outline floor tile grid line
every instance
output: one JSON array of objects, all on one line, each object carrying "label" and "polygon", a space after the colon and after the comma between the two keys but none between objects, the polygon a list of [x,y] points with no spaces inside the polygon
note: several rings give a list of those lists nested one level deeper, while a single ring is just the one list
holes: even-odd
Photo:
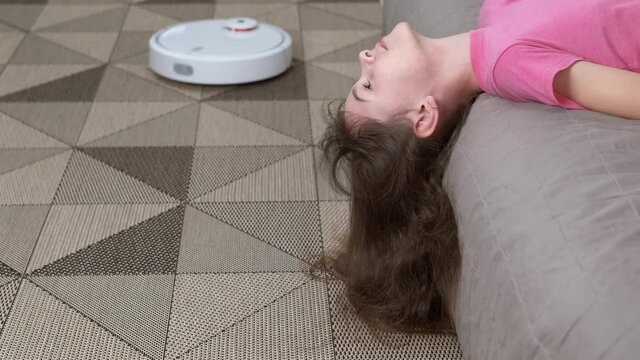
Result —
[{"label": "floor tile grid line", "polygon": [[[36,240],[33,245],[29,258],[21,272],[20,279],[20,284],[18,290],[14,296],[13,300],[5,318],[5,323],[1,329],[0,327],[0,340],[2,337],[2,333],[7,327],[7,322],[8,322],[14,306],[15,300],[22,287],[22,283],[25,277],[25,273],[29,267],[32,258],[43,231],[44,227],[49,216],[53,205],[53,201],[55,198],[54,194],[54,197],[48,205],[47,212],[45,216],[37,236]],[[63,174],[58,181],[55,194],[56,193],[59,191],[62,180],[69,167],[69,163],[71,162],[71,155],[67,160]]]},{"label": "floor tile grid line", "polygon": [[39,34],[46,33],[48,33],[45,31],[39,32],[39,30],[33,30],[35,31],[30,31],[29,34],[36,36],[39,40],[43,40],[45,41],[54,43],[57,46],[73,53],[88,57],[100,63],[95,65],[104,65],[104,61],[99,59],[97,59],[92,56],[88,54],[81,53],[76,50],[69,47],[58,42],[55,42],[44,37]]},{"label": "floor tile grid line", "polygon": [[[223,109],[215,105],[215,97],[227,92],[229,91],[224,91],[223,93],[219,93],[206,100],[202,100],[208,105],[214,107],[218,110],[226,112],[263,127],[273,131],[290,138],[297,140],[306,144],[309,144],[309,142],[304,140],[299,139],[290,135],[286,134],[279,130],[265,124],[259,123],[255,121],[237,113],[231,110]],[[293,66],[306,66],[306,63],[302,63]],[[253,100],[259,102],[273,102],[266,100],[258,100],[260,101]],[[309,101],[308,97],[304,101],[308,103]],[[290,68],[286,71],[291,71],[292,68]],[[302,101],[301,99],[296,101]]]},{"label": "floor tile grid line", "polygon": [[[325,292],[326,295],[325,300],[325,305],[328,315],[330,328],[331,344],[332,355],[334,360],[337,359],[337,352],[335,344],[335,337],[333,315],[331,308],[329,296],[328,276],[326,274],[319,279],[324,280]],[[316,157],[315,153],[316,149],[315,145],[312,146],[312,155],[314,158],[313,165],[314,179],[316,190],[316,205],[318,209],[318,224],[320,229],[321,251],[322,249],[321,257],[327,254],[324,246],[324,233],[322,230],[322,218],[320,212],[320,195],[318,183],[318,173],[315,159]],[[310,137],[312,143],[314,143],[313,134],[313,126],[311,116],[310,102],[307,100],[308,113],[309,131],[311,132]],[[300,7],[297,5],[298,17],[298,26],[302,29],[300,13]],[[304,45],[302,41],[301,45],[303,54],[304,54]],[[318,281],[317,279],[311,281]]]},{"label": "floor tile grid line", "polygon": [[[196,103],[196,100],[181,107],[159,115],[153,117],[138,123],[125,127],[114,132],[108,133],[98,138],[93,139],[77,147],[90,147],[85,145],[87,145],[92,143],[114,135],[119,134],[132,128],[140,125],[145,124],[158,119],[165,116],[172,114],[191,106]],[[184,147],[184,145],[167,145],[169,146],[162,145],[162,147]],[[102,104],[107,103],[122,103],[119,101],[111,101],[107,102],[98,102]],[[155,144],[150,146],[126,146],[129,147],[157,147]],[[84,126],[86,126],[86,120],[81,132],[81,134],[84,130]],[[141,103],[145,103],[150,101],[138,101]],[[121,147],[119,146],[108,146],[111,147]],[[138,75],[133,74],[134,76]]]},{"label": "floor tile grid line", "polygon": [[113,336],[124,343],[132,349],[151,359],[152,357],[126,340],[105,327],[101,324],[85,314],[78,309],[72,306],[68,303],[30,279],[26,279],[22,281],[28,281],[58,301],[62,303],[92,323],[95,324],[106,332]]},{"label": "floor tile grid line", "polygon": [[176,359],[177,360],[181,359],[184,355],[188,354],[201,346],[224,331],[250,317],[268,307],[277,302],[281,299],[299,289],[303,287],[307,284],[314,280],[310,279],[301,284],[274,299],[268,303],[248,314],[239,319],[225,328],[213,334],[205,339],[201,341],[195,346],[191,348],[185,352],[179,355]]},{"label": "floor tile grid line", "polygon": [[[310,146],[300,145],[268,145],[271,147],[304,147],[297,151],[282,158],[266,164],[245,174],[238,178],[230,180],[208,191],[203,194],[197,196],[193,199],[188,202],[195,204],[208,203],[215,203],[220,202],[225,203],[234,202],[232,203],[243,202],[257,202],[255,201],[205,201],[199,202],[195,200],[219,189],[248,177],[253,174],[268,167],[280,162],[284,162],[286,160],[307,150]],[[268,200],[270,201],[257,201],[260,202],[286,202],[292,200],[274,201]],[[253,146],[232,146],[235,147],[254,147],[258,148],[259,146],[251,145]],[[217,147],[224,148],[230,146],[214,146]],[[195,147],[195,149],[200,148],[207,148],[205,147]],[[195,150],[193,158],[195,159]]]},{"label": "floor tile grid line", "polygon": [[[182,215],[183,218],[181,223],[180,236],[176,257],[178,261],[175,262],[175,268],[173,276],[173,281],[171,293],[171,298],[169,304],[169,313],[167,317],[167,324],[166,331],[164,339],[164,344],[162,354],[163,359],[167,358],[166,357],[166,353],[170,328],[171,315],[173,310],[175,291],[175,286],[177,277],[179,261],[180,257],[180,251],[183,237],[184,229],[184,223],[186,215],[186,201],[182,203],[185,208]],[[189,174],[187,188],[187,198],[188,200],[188,195],[191,185],[192,173],[195,160],[195,147],[194,149],[194,154],[191,158],[191,163],[189,167]],[[195,135],[196,139],[198,134],[199,122],[197,120],[196,125]],[[199,120],[201,111],[201,103],[198,107],[198,112],[197,116],[198,120]]]},{"label": "floor tile grid line", "polygon": [[[300,261],[312,267],[314,266],[306,260],[302,259],[297,256],[266,241],[244,230],[237,227],[230,223],[216,217],[204,211],[199,208],[191,206],[193,209],[197,210],[210,217],[233,228],[238,231],[243,233],[257,240],[262,242],[267,245]],[[306,269],[301,271],[273,271],[273,273],[290,272],[294,272],[298,273],[302,272],[306,272]],[[271,271],[259,271],[257,272],[250,272],[253,273],[268,273]],[[299,201],[298,202],[311,203],[314,201]],[[236,272],[239,273],[250,273],[246,271]],[[273,203],[270,201],[260,201],[266,203]],[[208,202],[206,203],[200,203],[203,204],[211,204],[214,202]],[[243,203],[249,203],[248,201]],[[234,203],[239,203],[237,202],[231,202]],[[255,202],[249,202],[252,203],[257,203]]]},{"label": "floor tile grid line", "polygon": [[[29,30],[24,30],[18,27],[2,21],[0,19],[0,23],[2,23],[2,25],[8,26],[16,29],[16,31],[21,33],[24,34],[24,35],[20,41],[15,48],[14,52],[11,55],[7,61],[4,65],[6,65],[1,69],[0,70],[0,79],[1,79],[4,72],[5,71],[17,52],[18,48],[22,45],[27,36],[31,31]],[[39,16],[42,12],[42,8],[40,12]]]},{"label": "floor tile grid line", "polygon": [[[335,13],[318,7],[317,6],[313,6],[314,2],[308,2],[304,1],[306,2],[298,3],[306,7],[310,7],[314,9],[337,17],[342,18],[351,22],[355,22],[359,23],[363,25],[368,25],[373,27],[377,27],[380,25],[378,24],[373,24],[366,22],[361,19],[352,18],[339,13]],[[365,4],[369,3],[367,2],[361,2],[359,3]],[[340,3],[339,1],[336,3]]]}]

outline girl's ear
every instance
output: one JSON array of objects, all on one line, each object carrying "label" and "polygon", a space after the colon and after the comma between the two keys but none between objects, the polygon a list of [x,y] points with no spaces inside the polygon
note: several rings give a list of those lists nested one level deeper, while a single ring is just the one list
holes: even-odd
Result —
[{"label": "girl's ear", "polygon": [[437,103],[433,96],[429,95],[422,104],[417,119],[413,124],[413,129],[416,136],[420,138],[425,138],[431,136],[435,130],[439,117],[439,112]]}]

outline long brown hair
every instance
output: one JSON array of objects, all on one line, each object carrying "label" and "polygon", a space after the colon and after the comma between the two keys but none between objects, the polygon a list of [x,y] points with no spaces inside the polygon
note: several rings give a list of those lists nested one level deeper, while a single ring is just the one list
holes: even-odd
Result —
[{"label": "long brown hair", "polygon": [[[350,197],[350,215],[349,228],[339,248],[323,254],[314,265],[330,277],[343,281],[347,299],[365,324],[383,330],[407,333],[455,334],[455,326],[448,307],[458,278],[461,256],[458,243],[457,226],[450,201],[442,186],[443,174],[455,142],[471,107],[478,94],[475,94],[451,115],[455,123],[450,133],[440,137],[440,141],[429,138],[421,139],[414,135],[408,119],[401,118],[383,122],[372,119],[358,119],[343,109],[346,99],[341,100],[335,113],[330,106],[336,101],[323,102],[323,114],[327,127],[319,144],[323,151],[321,166],[326,175],[327,165],[330,183],[333,189]],[[346,186],[339,181],[341,169],[348,180]],[[355,132],[348,124],[360,123]],[[311,268],[311,277],[318,278],[315,269]]]}]

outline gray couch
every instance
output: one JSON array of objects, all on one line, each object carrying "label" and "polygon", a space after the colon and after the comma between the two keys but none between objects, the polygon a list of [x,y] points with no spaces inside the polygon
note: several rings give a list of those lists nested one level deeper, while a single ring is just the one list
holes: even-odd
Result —
[{"label": "gray couch", "polygon": [[[466,360],[589,359],[640,359],[640,120],[629,120],[587,110],[572,110],[536,103],[521,103],[483,93],[478,97],[461,131],[445,173],[443,184],[451,200],[458,224],[460,245],[463,252],[462,274],[453,308],[460,343]],[[407,21],[421,33],[434,39],[474,29],[482,0],[384,0],[384,33],[388,34],[399,21]]]}]

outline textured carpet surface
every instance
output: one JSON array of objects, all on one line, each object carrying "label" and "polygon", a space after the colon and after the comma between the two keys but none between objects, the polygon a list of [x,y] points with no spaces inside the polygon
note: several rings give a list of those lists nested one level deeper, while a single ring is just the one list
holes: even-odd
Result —
[{"label": "textured carpet surface", "polygon": [[[381,36],[381,9],[378,1],[160,1],[0,1],[0,359],[462,359],[456,337],[378,333],[385,341],[378,340],[354,315],[343,297],[340,283],[315,281],[305,274],[317,256],[336,244],[348,221],[348,199],[331,191],[319,166],[320,152],[317,143],[325,127],[320,113],[323,100],[342,97],[360,75],[357,52],[373,46]],[[183,84],[159,77],[148,69],[148,38],[160,28],[183,20],[247,16],[285,28],[293,38],[293,62],[291,68],[276,78],[239,86],[202,86]]]}]

